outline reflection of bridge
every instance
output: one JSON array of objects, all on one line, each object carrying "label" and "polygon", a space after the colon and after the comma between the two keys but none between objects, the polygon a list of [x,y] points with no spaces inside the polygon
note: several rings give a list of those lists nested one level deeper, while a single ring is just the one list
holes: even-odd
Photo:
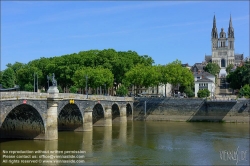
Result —
[{"label": "reflection of bridge", "polygon": [[10,138],[33,139],[42,139],[49,140],[58,139],[58,130],[88,131],[92,131],[92,126],[112,126],[112,122],[119,121],[122,123],[126,123],[128,118],[132,120],[133,104],[133,98],[125,97],[101,96],[90,95],[87,100],[86,95],[74,94],[63,94],[55,92],[49,93],[18,92],[1,92],[0,94],[1,100],[0,115],[0,130],[1,138]]}]

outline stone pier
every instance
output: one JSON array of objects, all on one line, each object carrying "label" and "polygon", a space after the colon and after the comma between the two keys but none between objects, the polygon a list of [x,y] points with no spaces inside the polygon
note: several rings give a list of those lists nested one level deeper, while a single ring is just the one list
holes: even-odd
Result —
[{"label": "stone pier", "polygon": [[58,130],[57,115],[58,99],[59,101],[58,95],[59,91],[56,86],[51,86],[48,91],[49,95],[49,98],[47,98],[47,115],[45,125],[45,140],[53,140],[58,139]]},{"label": "stone pier", "polygon": [[120,109],[120,123],[127,123],[126,109],[126,105],[122,105]]},{"label": "stone pier", "polygon": [[112,113],[111,106],[107,106],[105,107],[104,116],[104,126],[112,126]]},{"label": "stone pier", "polygon": [[87,109],[88,110],[84,111],[84,116],[83,127],[83,131],[92,131],[93,129],[92,115],[92,111]]}]

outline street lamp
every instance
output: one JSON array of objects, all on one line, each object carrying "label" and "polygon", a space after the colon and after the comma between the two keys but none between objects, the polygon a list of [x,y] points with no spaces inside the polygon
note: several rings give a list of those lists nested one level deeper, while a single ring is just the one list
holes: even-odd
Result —
[{"label": "street lamp", "polygon": [[106,84],[104,84],[105,88],[104,91],[104,95],[106,95]]},{"label": "street lamp", "polygon": [[[38,93],[38,74],[36,74],[34,71],[34,92],[37,91]],[[36,79],[35,75],[36,76],[37,76],[37,81]],[[37,85],[37,89],[36,87]]]},{"label": "street lamp", "polygon": [[47,78],[48,88],[49,90],[49,80],[50,78],[47,74]]},{"label": "street lamp", "polygon": [[34,93],[35,91],[35,71],[34,73]]},{"label": "street lamp", "polygon": [[85,76],[86,80],[86,90],[87,100],[88,98],[88,85],[87,87],[88,76],[87,75]]}]

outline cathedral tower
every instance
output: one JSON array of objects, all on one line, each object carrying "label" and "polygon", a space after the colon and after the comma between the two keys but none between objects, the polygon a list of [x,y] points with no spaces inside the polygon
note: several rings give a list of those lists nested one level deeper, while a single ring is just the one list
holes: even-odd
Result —
[{"label": "cathedral tower", "polygon": [[217,48],[218,44],[218,35],[216,25],[216,19],[214,14],[213,22],[213,26],[211,34],[212,46],[212,51]]},{"label": "cathedral tower", "polygon": [[[228,32],[228,53],[229,59],[232,59],[231,57],[234,57],[234,29],[232,25],[232,21],[231,16],[230,14],[230,18]],[[233,64],[235,63],[234,60],[232,62],[232,60],[227,63],[229,64]]]},{"label": "cathedral tower", "polygon": [[234,58],[235,60],[234,53],[234,28],[233,30],[231,15],[230,16],[228,32],[228,39],[226,33],[223,28],[221,28],[221,32],[219,34],[219,39],[218,36],[216,25],[216,19],[214,14],[213,22],[213,26],[211,35],[212,39],[212,61],[213,63],[217,63],[220,67],[221,69],[225,69],[229,64],[234,64]]}]

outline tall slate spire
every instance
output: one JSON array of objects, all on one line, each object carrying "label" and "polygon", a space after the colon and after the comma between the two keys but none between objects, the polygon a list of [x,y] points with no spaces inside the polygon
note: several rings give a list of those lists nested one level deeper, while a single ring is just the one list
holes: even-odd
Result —
[{"label": "tall slate spire", "polygon": [[218,35],[216,25],[216,19],[214,14],[213,22],[213,26],[211,36],[213,38],[218,38]]},{"label": "tall slate spire", "polygon": [[216,28],[216,19],[214,14],[213,23],[213,28]]},{"label": "tall slate spire", "polygon": [[234,38],[234,29],[232,25],[232,22],[231,15],[230,13],[230,18],[228,32],[228,38]]}]

